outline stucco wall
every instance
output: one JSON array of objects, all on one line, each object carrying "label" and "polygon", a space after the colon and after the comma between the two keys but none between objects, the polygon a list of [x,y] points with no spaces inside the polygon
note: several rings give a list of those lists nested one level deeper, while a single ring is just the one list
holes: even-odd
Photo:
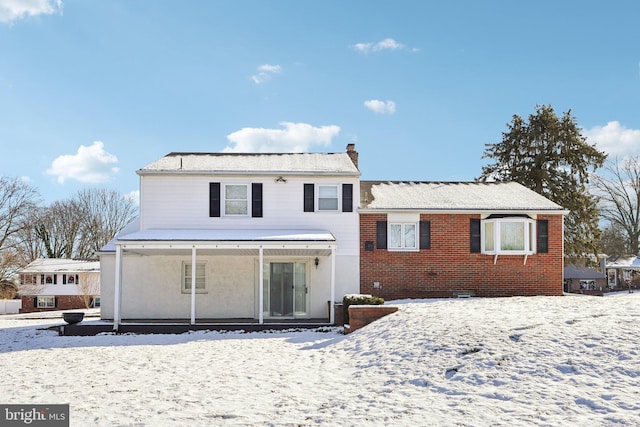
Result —
[{"label": "stucco wall", "polygon": [[[181,292],[182,262],[190,262],[190,256],[142,256],[128,253],[123,256],[121,318],[126,319],[188,319],[191,315],[191,294]],[[207,293],[196,293],[196,318],[257,318],[259,314],[258,300],[259,282],[258,258],[251,256],[198,256],[198,262],[206,262]],[[330,298],[330,278],[331,266],[330,257],[320,257],[317,270],[314,264],[314,257],[293,258],[283,257],[279,258],[266,258],[265,261],[302,261],[308,264],[309,318],[328,318],[327,302]],[[336,256],[336,300],[340,302],[344,293],[358,293],[358,257]],[[103,254],[101,258],[102,300],[101,314],[103,319],[113,319],[115,255]]]},{"label": "stucco wall", "polygon": [[[550,295],[562,295],[563,288],[562,215],[537,216],[549,220],[549,253],[528,255],[525,265],[523,255],[500,255],[494,265],[494,255],[470,253],[470,218],[480,218],[480,215],[451,214],[421,214],[420,220],[431,222],[431,248],[413,252],[394,252],[376,248],[376,221],[386,221],[386,214],[361,214],[360,224],[361,236],[360,261],[361,271],[360,292],[382,297],[386,300],[409,298],[450,297],[460,293],[470,292],[477,296]],[[374,242],[374,250],[365,250],[366,241]],[[380,286],[374,288],[374,282],[378,282]]]}]

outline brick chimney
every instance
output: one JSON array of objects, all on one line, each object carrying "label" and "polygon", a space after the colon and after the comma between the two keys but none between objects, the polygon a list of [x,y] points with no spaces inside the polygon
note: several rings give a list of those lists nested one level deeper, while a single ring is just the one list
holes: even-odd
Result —
[{"label": "brick chimney", "polygon": [[355,144],[351,143],[347,144],[346,151],[348,155],[356,167],[357,169],[358,167],[358,153],[355,149]]}]

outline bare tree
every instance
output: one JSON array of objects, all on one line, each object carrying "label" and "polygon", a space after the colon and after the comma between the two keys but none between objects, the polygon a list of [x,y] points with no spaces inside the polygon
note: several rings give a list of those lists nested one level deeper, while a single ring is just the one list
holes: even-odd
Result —
[{"label": "bare tree", "polygon": [[18,252],[20,242],[19,234],[24,228],[29,226],[26,219],[32,211],[36,209],[40,197],[36,189],[20,178],[3,177],[0,177],[0,282],[7,281],[12,281],[17,271],[20,267]]},{"label": "bare tree", "polygon": [[95,297],[100,295],[100,279],[99,275],[93,274],[84,274],[80,273],[77,285],[77,288],[81,299],[86,309],[91,308],[92,303]]},{"label": "bare tree", "polygon": [[82,221],[78,246],[76,256],[80,258],[92,258],[102,247],[137,216],[137,207],[132,200],[121,195],[116,191],[104,189],[86,189],[78,192],[74,199]]},{"label": "bare tree", "polygon": [[605,169],[610,177],[599,174],[594,176],[593,185],[601,201],[601,216],[613,226],[623,230],[626,238],[626,250],[631,254],[638,254],[640,246],[640,160],[637,156],[606,163]]},{"label": "bare tree", "polygon": [[45,254],[47,258],[72,258],[76,256],[78,243],[81,239],[82,221],[82,217],[77,203],[74,199],[53,202],[49,207],[44,209],[34,225],[36,233],[43,245]]}]

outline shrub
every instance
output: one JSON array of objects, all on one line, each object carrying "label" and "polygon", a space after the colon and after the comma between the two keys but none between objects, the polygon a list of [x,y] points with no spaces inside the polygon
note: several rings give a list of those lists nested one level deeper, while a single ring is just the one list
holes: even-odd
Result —
[{"label": "shrub", "polygon": [[343,312],[344,324],[349,324],[349,316],[348,309],[350,305],[384,305],[384,299],[380,297],[376,297],[371,295],[365,294],[348,294],[343,297]]}]

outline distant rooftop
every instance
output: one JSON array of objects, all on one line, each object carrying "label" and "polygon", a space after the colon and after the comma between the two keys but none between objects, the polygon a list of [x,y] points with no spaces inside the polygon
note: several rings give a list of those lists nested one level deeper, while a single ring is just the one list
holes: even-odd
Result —
[{"label": "distant rooftop", "polygon": [[362,210],[384,210],[388,209],[401,210],[469,210],[504,211],[555,211],[562,213],[564,208],[520,184],[514,182],[502,183],[492,182],[488,183],[476,182],[415,182],[361,181],[360,189],[361,205]]},{"label": "distant rooftop", "polygon": [[331,174],[359,176],[360,173],[347,153],[206,153],[172,152],[158,160],[140,169],[137,174],[172,173],[235,173],[302,174]]},{"label": "distant rooftop", "polygon": [[44,273],[67,272],[74,272],[72,273],[95,271],[100,271],[100,261],[77,260],[71,259],[47,258],[41,258],[35,260],[19,272],[24,273]]}]

